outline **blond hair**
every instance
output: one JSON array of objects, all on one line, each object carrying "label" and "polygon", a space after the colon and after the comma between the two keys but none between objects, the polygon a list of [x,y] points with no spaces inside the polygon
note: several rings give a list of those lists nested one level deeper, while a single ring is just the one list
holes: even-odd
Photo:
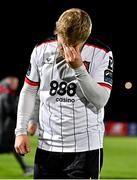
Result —
[{"label": "blond hair", "polygon": [[89,15],[83,10],[76,8],[72,8],[68,10],[67,10],[61,15],[56,23],[56,28],[55,32],[61,37],[66,45],[71,46],[75,46],[77,43],[86,41],[86,40],[89,36],[91,32],[92,27],[92,23]]}]

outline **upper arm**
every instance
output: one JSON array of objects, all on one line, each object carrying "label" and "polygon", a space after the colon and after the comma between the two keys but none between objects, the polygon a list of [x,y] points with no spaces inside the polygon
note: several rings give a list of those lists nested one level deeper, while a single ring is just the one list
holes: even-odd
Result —
[{"label": "upper arm", "polygon": [[112,90],[113,76],[113,56],[111,51],[102,53],[100,50],[100,54],[99,52],[95,57],[94,68],[92,73],[92,77],[96,80],[96,82],[105,88],[110,94],[111,88]]},{"label": "upper arm", "polygon": [[27,72],[25,80],[25,82],[32,86],[39,86],[40,76],[39,78],[38,65],[37,67],[38,55],[37,48],[36,46],[33,50],[32,54],[31,55],[30,64],[28,69]]}]

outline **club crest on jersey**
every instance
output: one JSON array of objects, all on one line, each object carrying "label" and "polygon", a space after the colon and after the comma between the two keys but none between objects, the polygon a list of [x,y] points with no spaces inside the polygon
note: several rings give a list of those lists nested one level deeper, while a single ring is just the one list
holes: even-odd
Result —
[{"label": "club crest on jersey", "polygon": [[31,65],[30,63],[27,71],[27,76],[29,76],[31,72]]},{"label": "club crest on jersey", "polygon": [[84,65],[86,68],[89,73],[89,68],[90,62],[84,61],[83,60]]}]

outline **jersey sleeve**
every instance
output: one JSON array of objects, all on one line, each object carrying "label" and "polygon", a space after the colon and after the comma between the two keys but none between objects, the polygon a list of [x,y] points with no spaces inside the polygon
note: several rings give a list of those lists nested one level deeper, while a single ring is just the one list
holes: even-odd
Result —
[{"label": "jersey sleeve", "polygon": [[37,47],[35,47],[32,52],[30,60],[30,62],[27,72],[25,79],[25,82],[32,86],[39,86],[39,81],[40,81],[38,69],[37,63],[38,59]]},{"label": "jersey sleeve", "polygon": [[102,86],[104,86],[111,90],[112,89],[113,77],[113,58],[112,51],[108,51],[110,52],[106,52],[103,56],[102,53],[98,53],[98,54],[99,55],[95,56],[94,67],[92,74],[93,79],[99,84]]},{"label": "jersey sleeve", "polygon": [[35,99],[35,102],[34,111],[33,111],[29,120],[29,122],[38,123],[39,117],[39,112],[40,102],[40,98],[38,92]]}]

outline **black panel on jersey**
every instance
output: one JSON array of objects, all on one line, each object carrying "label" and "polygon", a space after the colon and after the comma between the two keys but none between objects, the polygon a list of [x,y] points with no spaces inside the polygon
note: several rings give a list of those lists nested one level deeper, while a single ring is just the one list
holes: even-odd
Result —
[{"label": "black panel on jersey", "polygon": [[[86,44],[90,44],[97,47],[101,49],[103,49],[108,52],[112,50],[105,44],[101,41],[92,37],[89,37],[85,43]],[[52,41],[57,40],[57,35],[52,35],[54,36],[47,37],[44,42],[38,43],[36,46],[42,45],[40,44],[50,41],[54,40]]]},{"label": "black panel on jersey", "polygon": [[107,52],[111,51],[111,49],[105,44],[101,41],[92,37],[89,37],[85,43],[86,44],[90,44],[97,47],[101,49],[103,49]]},{"label": "black panel on jersey", "polygon": [[51,36],[45,39],[45,42],[52,40],[57,40],[57,35],[52,35],[54,36]]}]

